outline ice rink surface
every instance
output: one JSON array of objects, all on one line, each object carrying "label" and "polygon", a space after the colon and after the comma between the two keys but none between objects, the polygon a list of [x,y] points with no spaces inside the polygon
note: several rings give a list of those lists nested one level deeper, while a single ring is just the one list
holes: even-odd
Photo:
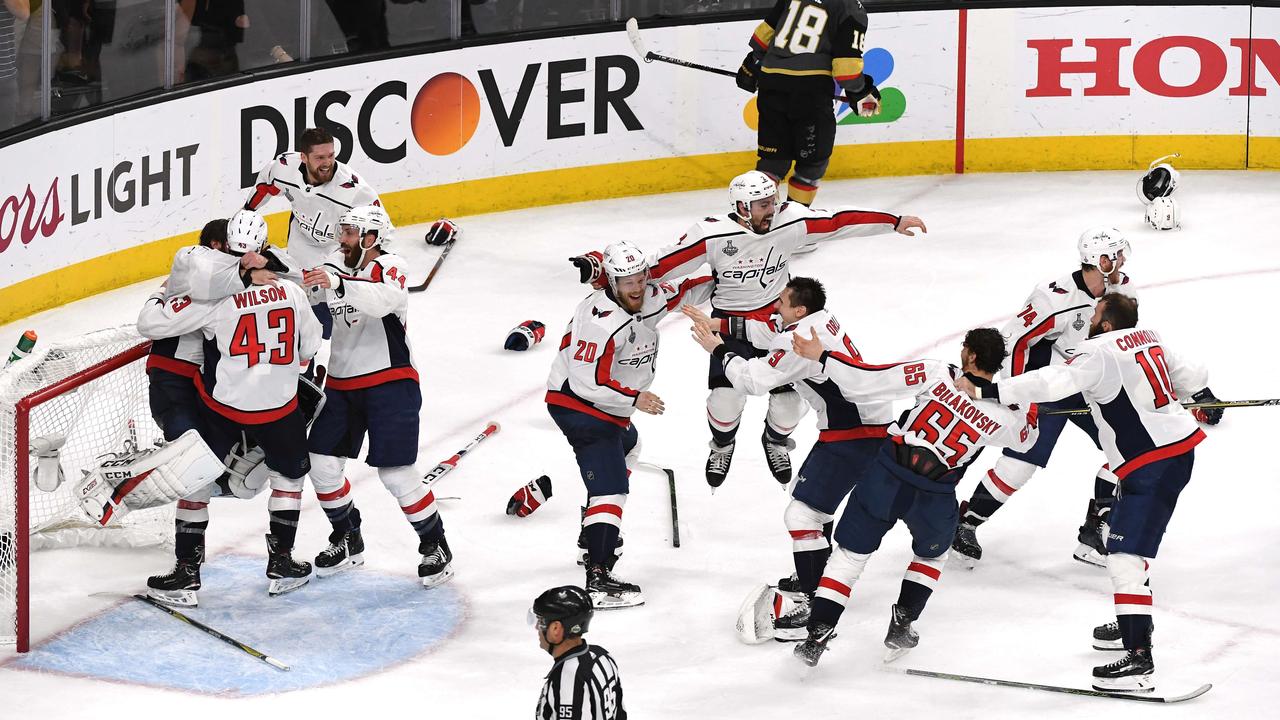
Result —
[{"label": "ice rink surface", "polygon": [[[637,416],[645,460],[675,469],[679,491],[682,548],[672,548],[666,478],[648,470],[633,474],[619,574],[644,587],[645,607],[597,614],[588,638],[615,654],[632,718],[905,717],[942,712],[949,718],[1063,718],[1123,710],[1127,716],[1252,717],[1280,701],[1280,635],[1277,513],[1280,471],[1267,449],[1280,433],[1280,410],[1231,410],[1197,450],[1196,467],[1152,569],[1158,693],[1176,695],[1212,681],[1210,694],[1178,709],[895,675],[881,668],[883,634],[910,552],[904,528],[895,528],[858,582],[832,647],[814,673],[803,679],[787,645],[744,646],[732,632],[737,606],[753,585],[791,572],[790,541],[781,520],[787,497],[767,472],[759,444],[764,402],[749,402],[729,480],[713,497],[706,486],[705,355],[688,337],[688,321],[678,317],[664,322],[655,391],[667,403],[665,416]],[[649,251],[675,241],[695,219],[727,211],[726,192],[716,190],[605,201],[462,218],[466,234],[427,293],[411,296],[410,332],[423,382],[421,470],[451,455],[493,418],[504,427],[437,486],[442,508],[458,574],[451,583],[463,619],[437,647],[369,674],[349,672],[368,643],[343,642],[335,627],[357,624],[389,646],[405,631],[405,616],[370,603],[326,604],[321,580],[280,600],[331,606],[326,612],[273,612],[257,565],[241,575],[262,597],[221,618],[219,628],[250,643],[284,623],[307,649],[293,661],[318,677],[361,677],[300,691],[231,698],[155,687],[155,678],[123,681],[17,668],[9,651],[0,651],[1,717],[128,717],[159,712],[195,718],[377,714],[461,718],[529,717],[549,662],[524,618],[533,597],[547,587],[584,580],[573,555],[583,488],[569,449],[542,402],[545,379],[565,323],[585,293],[566,257],[625,238]],[[1075,238],[1091,225],[1115,225],[1134,247],[1128,270],[1140,290],[1142,326],[1160,330],[1167,344],[1208,364],[1213,391],[1227,399],[1280,396],[1274,366],[1280,343],[1270,326],[1280,281],[1280,174],[1234,172],[1185,172],[1178,193],[1185,227],[1165,234],[1146,227],[1133,188],[1136,172],[1098,172],[893,178],[825,183],[818,206],[853,206],[922,216],[931,232],[915,239],[893,235],[832,241],[792,261],[791,272],[825,281],[832,309],[869,362],[925,356],[955,361],[964,329],[1005,323],[1035,284],[1076,269]],[[1066,430],[1049,465],[979,532],[986,557],[974,572],[950,565],[920,622],[921,645],[894,665],[1087,688],[1090,668],[1115,656],[1090,650],[1090,629],[1111,618],[1111,586],[1105,572],[1071,560],[1099,455],[1080,432]],[[67,643],[77,626],[123,610],[108,594],[134,592],[172,563],[170,552],[76,549],[39,552],[33,559],[33,658]],[[394,578],[414,574],[416,540],[393,499],[367,467],[351,462],[347,471],[364,518],[367,566],[357,572]],[[5,347],[30,327],[45,340],[130,321],[158,279],[89,299],[0,328]],[[210,558],[264,561],[265,499],[214,502],[208,537]],[[527,519],[504,516],[505,502],[520,485],[545,472],[554,480],[554,498]],[[311,491],[306,493],[296,554],[307,559],[324,546],[329,526]],[[547,323],[547,341],[523,354],[501,350],[507,331],[527,318]],[[418,228],[401,228],[397,247],[424,275],[433,257]],[[95,634],[98,650],[132,663],[136,633]],[[153,627],[205,649],[203,636],[156,612]],[[969,471],[958,492],[963,500],[997,455],[988,451]],[[797,431],[796,468],[816,437],[810,413]],[[276,673],[246,656],[236,672]],[[171,654],[175,677],[186,674],[184,653]],[[217,600],[217,589],[207,582],[201,600]],[[395,584],[370,581],[368,593]]]}]

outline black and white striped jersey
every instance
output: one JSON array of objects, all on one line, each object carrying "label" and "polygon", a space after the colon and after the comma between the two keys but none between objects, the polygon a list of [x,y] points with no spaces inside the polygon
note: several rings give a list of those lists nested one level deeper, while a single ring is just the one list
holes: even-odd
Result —
[{"label": "black and white striped jersey", "polygon": [[539,700],[535,717],[539,720],[626,720],[627,716],[623,700],[623,692],[616,663],[606,650],[599,646],[585,643],[557,659],[548,675]]}]

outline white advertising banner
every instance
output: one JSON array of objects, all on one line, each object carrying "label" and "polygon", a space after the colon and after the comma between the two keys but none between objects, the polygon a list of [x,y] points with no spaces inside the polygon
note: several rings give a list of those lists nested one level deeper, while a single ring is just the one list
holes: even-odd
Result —
[{"label": "white advertising banner", "polygon": [[969,11],[967,116],[966,138],[1085,135],[1245,134],[1249,100],[1242,86],[1249,66],[1244,61],[1250,36],[1249,7],[1142,7],[1083,7],[976,10]]},{"label": "white advertising banner", "polygon": [[[1249,134],[1251,138],[1280,138],[1280,8],[1255,7],[1253,11],[1253,26],[1252,49],[1255,59],[1249,115]],[[1273,160],[1280,160],[1280,156],[1273,156]]]}]

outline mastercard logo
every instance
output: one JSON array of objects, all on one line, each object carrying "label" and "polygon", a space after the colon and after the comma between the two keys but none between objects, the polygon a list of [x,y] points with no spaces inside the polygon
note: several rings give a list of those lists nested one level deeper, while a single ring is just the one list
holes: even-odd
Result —
[{"label": "mastercard logo", "polygon": [[456,152],[466,145],[473,136],[479,124],[481,109],[479,93],[473,83],[463,76],[452,72],[446,72],[433,77],[424,84],[415,97],[411,108],[410,123],[415,142],[427,153],[438,156],[448,155]]}]

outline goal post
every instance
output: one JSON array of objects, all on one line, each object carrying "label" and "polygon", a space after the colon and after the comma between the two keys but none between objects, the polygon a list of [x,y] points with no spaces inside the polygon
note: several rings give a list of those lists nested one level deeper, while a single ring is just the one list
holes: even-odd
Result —
[{"label": "goal post", "polygon": [[[136,512],[101,528],[81,511],[73,489],[86,472],[93,470],[102,454],[122,451],[130,443],[144,448],[162,436],[150,415],[145,362],[151,343],[140,337],[131,325],[93,333],[37,347],[30,356],[0,370],[0,643],[14,643],[18,652],[29,650],[31,611],[31,552],[44,547],[99,546],[142,546],[172,542],[173,505]],[[32,442],[54,437],[61,443],[55,461],[63,482],[51,493],[37,488],[33,478],[38,460]]]}]

